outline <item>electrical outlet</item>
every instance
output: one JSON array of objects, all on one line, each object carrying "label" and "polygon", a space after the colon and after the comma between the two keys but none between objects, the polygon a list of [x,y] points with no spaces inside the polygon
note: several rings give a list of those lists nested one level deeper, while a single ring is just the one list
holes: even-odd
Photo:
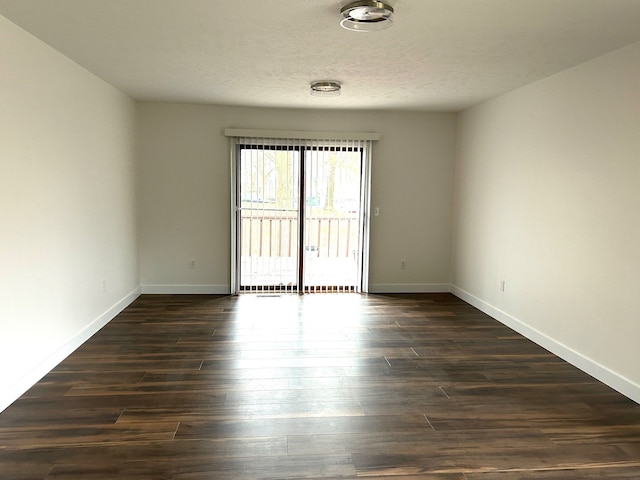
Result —
[{"label": "electrical outlet", "polygon": [[402,269],[406,269],[407,267],[407,260],[401,260],[400,264],[400,268]]},{"label": "electrical outlet", "polygon": [[502,280],[500,283],[500,291],[503,292],[505,291],[505,287],[506,283],[505,280]]},{"label": "electrical outlet", "polygon": [[189,263],[189,268],[191,269],[195,269],[196,267],[196,263],[195,259],[191,259]]}]

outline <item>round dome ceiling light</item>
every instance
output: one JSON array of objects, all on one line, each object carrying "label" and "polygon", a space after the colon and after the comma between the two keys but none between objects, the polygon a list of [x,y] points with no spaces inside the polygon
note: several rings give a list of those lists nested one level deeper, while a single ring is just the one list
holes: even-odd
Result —
[{"label": "round dome ceiling light", "polygon": [[318,96],[328,97],[335,96],[339,96],[341,91],[341,84],[336,81],[318,81],[310,83],[310,89],[311,95]]},{"label": "round dome ceiling light", "polygon": [[342,8],[340,25],[347,30],[362,32],[376,31],[385,29],[389,27],[393,24],[393,19],[394,9],[389,5],[381,1],[363,0],[352,2]]}]

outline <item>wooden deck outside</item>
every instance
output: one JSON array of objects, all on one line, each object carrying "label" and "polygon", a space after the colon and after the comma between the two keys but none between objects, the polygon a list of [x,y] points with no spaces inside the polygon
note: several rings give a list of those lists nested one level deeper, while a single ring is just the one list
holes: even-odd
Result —
[{"label": "wooden deck outside", "polygon": [[[288,211],[268,211],[268,215],[264,215],[264,211],[244,209],[242,219],[242,227],[243,235],[240,249],[241,255],[240,261],[241,285],[249,289],[265,287],[281,286],[285,288],[296,285],[298,276],[298,219]],[[359,246],[358,217],[351,215],[337,215],[333,216],[308,218],[305,222],[306,239],[304,247],[305,277],[307,286],[356,286],[358,275],[358,252]]]}]

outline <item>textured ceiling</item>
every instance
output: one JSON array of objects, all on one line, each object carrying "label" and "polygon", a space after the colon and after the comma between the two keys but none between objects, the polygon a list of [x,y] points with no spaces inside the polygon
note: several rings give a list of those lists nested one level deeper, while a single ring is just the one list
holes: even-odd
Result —
[{"label": "textured ceiling", "polygon": [[[348,32],[339,26],[339,10],[347,1],[325,0],[0,0],[1,14],[130,96],[144,100],[309,108],[360,108],[456,111],[550,75],[633,42],[640,40],[640,0],[387,0],[396,9],[395,25],[386,31],[366,33]],[[313,80],[337,80],[343,83],[343,95],[335,98],[310,97],[307,85]]]}]

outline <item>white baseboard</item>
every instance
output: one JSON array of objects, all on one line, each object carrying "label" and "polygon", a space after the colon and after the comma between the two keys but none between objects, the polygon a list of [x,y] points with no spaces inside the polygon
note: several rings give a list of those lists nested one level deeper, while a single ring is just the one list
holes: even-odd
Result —
[{"label": "white baseboard", "polygon": [[230,285],[181,285],[159,284],[143,284],[141,287],[142,294],[212,294],[227,295],[231,293]]},{"label": "white baseboard", "polygon": [[387,293],[446,293],[451,292],[451,284],[369,284],[369,293],[380,293],[378,294]]},{"label": "white baseboard", "polygon": [[576,367],[636,402],[640,404],[640,385],[578,352],[492,305],[452,284],[451,293],[487,314]]},{"label": "white baseboard", "polygon": [[109,308],[76,334],[56,351],[56,352],[18,381],[11,385],[4,385],[0,394],[0,413],[26,392],[55,367],[102,328],[136,299],[140,294],[140,286],[132,291]]}]

